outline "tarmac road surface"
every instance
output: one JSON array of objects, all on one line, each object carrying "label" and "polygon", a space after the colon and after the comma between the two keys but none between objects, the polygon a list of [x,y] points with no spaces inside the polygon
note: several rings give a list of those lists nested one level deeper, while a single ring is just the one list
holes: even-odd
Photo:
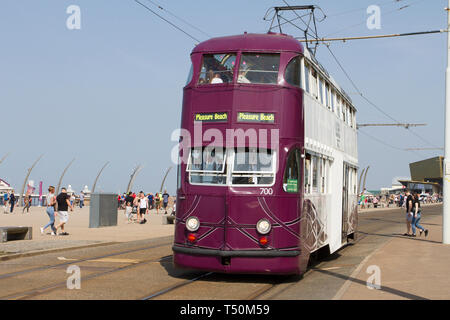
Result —
[{"label": "tarmac road surface", "polygon": [[[338,299],[342,297],[348,279],[369,256],[392,238],[400,237],[405,232],[404,209],[378,209],[373,211],[361,213],[359,217],[359,229],[356,242],[345,247],[332,255],[314,262],[304,276],[268,276],[220,274],[174,268],[172,262],[172,236],[121,243],[113,243],[109,245],[49,253],[0,262],[0,299],[158,299],[209,300],[213,299],[228,300],[238,299],[242,300],[265,299],[287,300],[292,299]],[[442,214],[442,205],[434,205],[426,208],[422,224]],[[81,271],[80,289],[68,289],[68,278],[71,286],[77,285],[71,276],[75,275],[77,270]],[[418,299],[423,297],[398,291],[399,298]],[[423,242],[423,238],[411,239]],[[71,273],[67,273],[70,266]]]}]

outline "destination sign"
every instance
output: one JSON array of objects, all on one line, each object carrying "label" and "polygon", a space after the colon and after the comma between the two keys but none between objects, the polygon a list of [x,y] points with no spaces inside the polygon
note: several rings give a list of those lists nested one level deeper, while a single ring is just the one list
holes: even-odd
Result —
[{"label": "destination sign", "polygon": [[227,122],[228,120],[228,113],[226,112],[214,112],[212,113],[196,113],[194,116],[194,121],[211,122]]},{"label": "destination sign", "polygon": [[242,112],[238,112],[237,117],[237,121],[240,122],[249,122],[270,123],[274,123],[275,121],[275,114],[273,113],[260,113]]}]

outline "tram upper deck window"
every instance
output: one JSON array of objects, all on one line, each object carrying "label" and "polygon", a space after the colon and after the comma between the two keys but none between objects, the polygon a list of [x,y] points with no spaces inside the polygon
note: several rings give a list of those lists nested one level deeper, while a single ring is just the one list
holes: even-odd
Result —
[{"label": "tram upper deck window", "polygon": [[202,148],[192,148],[188,163],[187,170],[189,173],[190,183],[195,184],[215,184],[222,185],[226,184],[226,153],[223,148],[206,147]]},{"label": "tram upper deck window", "polygon": [[280,54],[252,53],[242,53],[240,61],[239,73],[237,83],[272,84],[278,84],[278,73],[280,61]]},{"label": "tram upper deck window", "polygon": [[204,54],[203,57],[202,65],[198,83],[201,84],[208,84],[231,83],[233,80],[233,76],[235,65],[236,57],[236,53],[224,53],[222,54]]},{"label": "tram upper deck window", "polygon": [[269,149],[245,148],[236,148],[235,150],[232,173],[232,185],[272,185],[274,181],[275,171],[275,153]]},{"label": "tram upper deck window", "polygon": [[288,64],[286,68],[285,76],[285,80],[290,84],[294,86],[300,87],[301,85],[301,71],[300,73],[301,67],[301,62],[300,57],[294,57]]}]

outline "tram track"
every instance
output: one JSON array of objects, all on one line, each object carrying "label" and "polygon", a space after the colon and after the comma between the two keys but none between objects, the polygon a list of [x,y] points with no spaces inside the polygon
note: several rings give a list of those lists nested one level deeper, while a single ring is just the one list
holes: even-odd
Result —
[{"label": "tram track", "polygon": [[172,245],[172,242],[165,243],[149,246],[133,249],[122,251],[110,253],[105,255],[101,255],[97,256],[80,259],[75,260],[62,263],[54,264],[38,267],[23,270],[9,273],[0,274],[0,280],[21,275],[33,272],[43,271],[49,269],[59,268],[63,266],[71,265],[92,260],[96,260],[126,254],[141,251],[162,247],[163,246]]},{"label": "tram track", "polygon": [[[172,242],[164,242],[164,243],[127,250],[123,250],[103,255],[98,255],[76,260],[34,268],[4,274],[0,275],[0,280],[16,277],[26,274],[43,271],[51,269],[56,269],[67,266],[101,259],[133,253],[172,245]],[[32,298],[67,286],[67,280],[63,281],[60,281],[31,289],[0,296],[0,300],[23,299]],[[80,280],[83,282],[113,273],[137,267],[156,262],[162,262],[173,258],[171,256],[160,257],[147,259],[134,263],[119,267],[103,267],[105,271],[97,272],[81,278]]]}]

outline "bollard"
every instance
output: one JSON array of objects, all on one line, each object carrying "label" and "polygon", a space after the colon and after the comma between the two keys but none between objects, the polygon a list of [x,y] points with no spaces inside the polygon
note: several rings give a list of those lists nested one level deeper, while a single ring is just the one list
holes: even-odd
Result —
[{"label": "bollard", "polygon": [[89,228],[95,228],[107,226],[117,226],[118,213],[117,202],[117,194],[97,193],[93,193],[90,197],[90,207]]}]

